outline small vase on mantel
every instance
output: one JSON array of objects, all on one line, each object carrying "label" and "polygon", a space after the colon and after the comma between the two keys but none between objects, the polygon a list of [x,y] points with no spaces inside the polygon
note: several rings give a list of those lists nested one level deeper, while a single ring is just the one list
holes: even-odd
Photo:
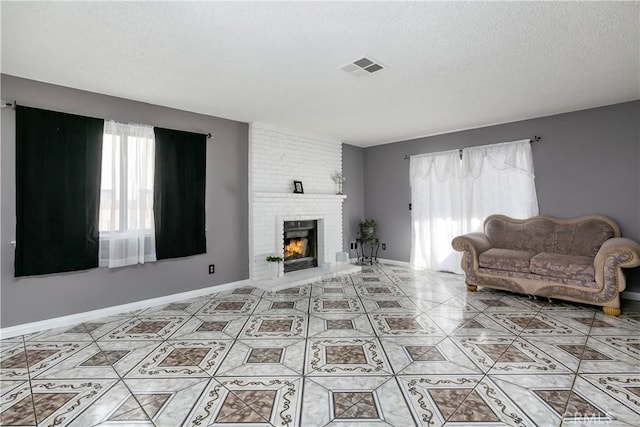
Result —
[{"label": "small vase on mantel", "polygon": [[332,179],[336,185],[336,194],[338,195],[342,195],[343,193],[343,184],[346,180],[346,179],[342,173],[340,173],[336,172],[332,177]]}]

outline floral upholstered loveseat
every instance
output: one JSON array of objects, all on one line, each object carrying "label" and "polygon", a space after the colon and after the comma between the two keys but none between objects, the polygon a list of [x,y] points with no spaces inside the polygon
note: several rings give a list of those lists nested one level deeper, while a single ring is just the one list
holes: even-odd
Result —
[{"label": "floral upholstered loveseat", "polygon": [[588,216],[572,219],[561,219],[548,216],[538,216],[523,220],[514,219],[503,215],[491,215],[484,222],[484,232],[471,233],[453,238],[452,245],[454,249],[463,253],[462,267],[466,275],[466,283],[469,291],[475,291],[479,286],[507,290],[519,293],[578,302],[602,306],[605,313],[616,316],[620,314],[620,294],[626,285],[622,268],[640,266],[640,245],[632,240],[620,237],[620,229],[612,219],[598,215]]}]

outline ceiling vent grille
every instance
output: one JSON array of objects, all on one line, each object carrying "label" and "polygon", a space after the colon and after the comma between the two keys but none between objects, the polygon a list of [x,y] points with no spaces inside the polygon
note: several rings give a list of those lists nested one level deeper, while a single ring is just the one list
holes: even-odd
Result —
[{"label": "ceiling vent grille", "polygon": [[385,66],[374,60],[369,57],[364,56],[341,67],[340,68],[344,71],[354,76],[361,77],[369,75],[382,70],[386,68]]}]

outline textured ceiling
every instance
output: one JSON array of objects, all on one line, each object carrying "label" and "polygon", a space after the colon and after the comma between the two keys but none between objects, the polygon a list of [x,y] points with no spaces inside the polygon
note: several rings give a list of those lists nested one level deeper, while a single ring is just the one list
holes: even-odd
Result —
[{"label": "textured ceiling", "polygon": [[[224,2],[2,2],[2,73],[246,122],[260,121],[320,134],[362,147],[372,145],[640,99],[640,2],[476,2],[472,3],[388,2],[359,3],[297,2]],[[354,77],[339,68],[367,54],[389,68],[365,77]]]}]

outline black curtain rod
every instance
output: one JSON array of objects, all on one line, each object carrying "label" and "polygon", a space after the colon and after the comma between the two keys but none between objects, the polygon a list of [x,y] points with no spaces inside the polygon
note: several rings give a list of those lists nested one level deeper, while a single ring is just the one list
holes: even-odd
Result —
[{"label": "black curtain rod", "polygon": [[[17,101],[13,101],[13,103],[2,101],[1,100],[0,108],[6,108],[10,107],[15,110],[17,105]],[[207,139],[209,139],[213,138],[213,134],[210,132],[209,131],[206,135]],[[131,123],[126,123],[129,124]]]},{"label": "black curtain rod", "polygon": [[2,101],[1,105],[0,103],[0,108],[6,108],[10,107],[14,109],[15,110],[17,103],[16,105],[16,101],[15,101],[12,103],[4,101]]},{"label": "black curtain rod", "polygon": [[[529,142],[532,143],[541,141],[542,139],[540,136],[534,135],[534,137],[529,139]],[[404,156],[404,160],[408,160],[410,159],[410,155],[406,154]],[[459,155],[462,160],[462,157],[463,149],[459,149]]]}]

